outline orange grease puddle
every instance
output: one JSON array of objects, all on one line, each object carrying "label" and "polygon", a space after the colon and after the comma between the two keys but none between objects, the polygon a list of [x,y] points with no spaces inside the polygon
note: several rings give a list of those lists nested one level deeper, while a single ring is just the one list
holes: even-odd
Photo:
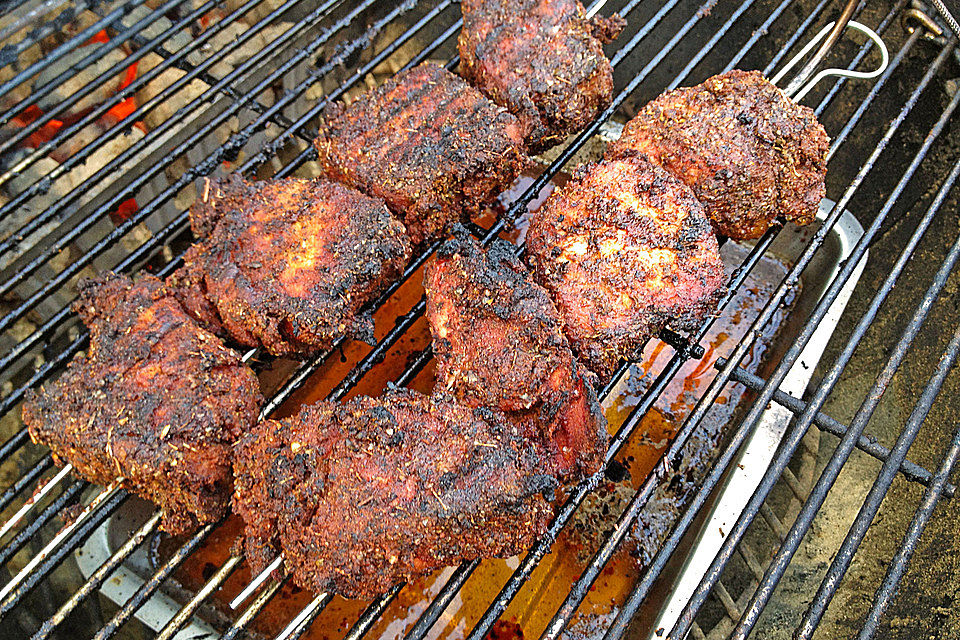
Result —
[{"label": "orange grease puddle", "polygon": [[[490,635],[496,638],[532,638],[540,635],[629,499],[660,460],[661,455],[716,372],[713,365],[717,357],[729,355],[767,300],[777,282],[761,282],[750,276],[702,344],[709,350],[702,360],[687,363],[643,419],[617,458],[619,472],[591,495],[518,594]],[[635,583],[642,565],[642,537],[631,533],[608,564],[579,609],[567,632],[569,638],[601,637],[604,620],[609,620]],[[431,630],[429,638],[458,639],[470,631],[518,565],[518,558],[483,561]],[[675,352],[659,340],[651,340],[628,376],[620,382],[604,406],[612,433],[617,430]],[[453,569],[447,569],[405,586],[365,637],[394,639],[403,637],[445,583]],[[421,317],[347,395],[377,395],[405,370],[410,359],[431,342],[427,321]],[[237,545],[243,524],[232,515],[179,570],[176,576],[187,589],[196,590],[210,578]],[[293,413],[299,405],[325,398],[337,384],[372,348],[355,340],[331,357],[279,410],[280,417]],[[370,603],[334,597],[303,637],[319,640],[341,638]],[[256,631],[273,637],[312,599],[312,595],[288,585],[269,603],[252,624]],[[377,340],[382,339],[394,326],[397,317],[408,312],[423,295],[422,274],[418,272],[375,314]],[[738,385],[728,385],[704,423],[707,431],[706,448],[712,448],[745,391]],[[233,617],[226,604],[251,578],[244,564],[210,600],[227,616]],[[773,327],[747,358],[746,368],[755,371],[766,348],[787,312],[782,309]],[[433,389],[433,366],[428,365],[409,386],[426,393]],[[729,264],[739,264],[747,250],[731,244],[723,249]],[[766,257],[767,264],[753,272],[785,273],[786,266]],[[504,236],[513,242],[521,241],[526,224],[522,217],[517,229]],[[515,195],[533,181],[528,177],[508,193]]]}]

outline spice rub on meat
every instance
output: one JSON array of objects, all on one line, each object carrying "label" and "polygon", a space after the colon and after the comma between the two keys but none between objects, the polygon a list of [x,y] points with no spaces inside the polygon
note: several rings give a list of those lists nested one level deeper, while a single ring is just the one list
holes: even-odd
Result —
[{"label": "spice rub on meat", "polygon": [[512,420],[531,423],[549,463],[543,468],[564,483],[580,480],[599,469],[607,444],[606,422],[593,387],[584,378],[564,336],[560,316],[547,291],[533,281],[531,275],[515,255],[515,247],[496,239],[486,251],[461,228],[455,239],[448,240],[441,247],[435,260],[427,265],[424,280],[433,347],[437,360],[437,386],[469,407],[498,407]]},{"label": "spice rub on meat", "polygon": [[625,23],[619,16],[587,18],[582,4],[577,0],[462,0],[463,23],[459,38],[462,75],[495,102],[507,108],[520,119],[528,145],[533,152],[557,145],[568,135],[581,130],[601,113],[611,102],[613,86],[612,68],[603,51],[602,45],[616,39]]},{"label": "spice rub on meat", "polygon": [[204,239],[185,253],[185,265],[169,281],[186,309],[206,327],[214,331],[220,326],[242,345],[260,347],[277,356],[303,356],[331,347],[335,340],[344,336],[372,340],[373,317],[363,308],[401,275],[412,251],[402,223],[395,219],[381,200],[366,196],[345,186],[323,180],[281,179],[249,183],[236,176],[226,181],[206,183],[202,195],[191,210],[191,223],[196,234]]},{"label": "spice rub on meat", "polygon": [[606,157],[614,158],[629,152],[640,152],[691,187],[704,206],[717,232],[735,239],[747,239],[760,237],[778,216],[801,225],[812,223],[825,192],[826,155],[829,147],[828,136],[811,109],[795,103],[757,72],[734,70],[711,78],[699,85],[665,93],[648,104],[626,125],[620,138],[609,147]]},{"label": "spice rub on meat", "polygon": [[328,177],[385,200],[388,206],[402,219],[415,246],[442,236],[451,223],[468,218],[506,189],[527,163],[518,119],[441,66],[425,62],[399,74],[346,107],[337,103],[328,108],[315,143],[319,164]]},{"label": "spice rub on meat", "polygon": [[723,289],[724,273],[718,244],[701,205],[688,187],[639,156],[626,156],[616,160],[606,160],[581,167],[566,185],[554,191],[532,218],[527,237],[528,259],[539,282],[551,292],[563,319],[566,333],[579,359],[605,381],[614,372],[620,359],[634,359],[645,340],[663,328],[692,329],[714,310]]},{"label": "spice rub on meat", "polygon": [[126,277],[109,274],[94,281],[84,281],[75,308],[92,332],[87,356],[77,355],[59,379],[27,397],[22,414],[33,441],[50,447],[55,458],[72,463],[79,475],[102,485],[124,477],[124,487],[160,506],[163,529],[174,534],[186,533],[202,524],[215,522],[227,514],[232,490],[232,444],[254,425],[263,400],[255,374],[215,336],[197,326],[156,278],[146,277],[135,284]]},{"label": "spice rub on meat", "polygon": [[552,490],[552,479],[537,474],[537,454],[528,437],[494,410],[465,408],[449,401],[404,390],[391,390],[379,398],[359,397],[345,403],[322,402],[303,407],[298,414],[277,422],[267,420],[238,444],[235,462],[236,487],[234,507],[246,522],[246,551],[254,572],[261,571],[280,551],[296,585],[315,592],[332,591],[347,597],[373,597],[398,584],[443,567],[479,557],[509,557],[529,546],[545,529],[554,511],[540,493]]}]

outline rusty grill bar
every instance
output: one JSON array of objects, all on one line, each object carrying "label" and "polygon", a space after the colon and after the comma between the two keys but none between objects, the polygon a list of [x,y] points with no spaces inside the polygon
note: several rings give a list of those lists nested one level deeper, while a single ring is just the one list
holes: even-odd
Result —
[{"label": "rusty grill bar", "polygon": [[[37,18],[62,8],[59,2],[38,3],[23,17],[12,15],[1,34],[27,33],[0,52],[0,71],[16,66],[22,54],[85,10],[98,16],[46,56],[2,77],[1,99],[98,34],[107,33],[82,60],[0,113],[0,125],[9,125],[76,73],[122,45],[128,54],[0,143],[0,155],[11,153],[132,64],[157,54],[160,62],[1,169],[0,187],[40,164],[47,155],[165,73],[176,69],[176,78],[0,206],[0,221],[42,198],[54,184],[199,79],[205,86],[140,138],[0,240],[0,256],[9,255],[0,281],[3,390],[2,415],[17,415],[25,391],[53,378],[86,343],[69,310],[72,281],[89,267],[170,274],[188,240],[188,213],[177,200],[200,178],[221,171],[224,162],[253,177],[290,176],[311,161],[316,118],[327,104],[348,96],[385,62],[400,70],[428,59],[444,59],[455,70],[459,13],[453,0],[410,0],[384,9],[372,0],[315,2],[254,0],[228,5],[170,0],[164,4],[78,2],[45,22]],[[768,472],[669,637],[703,634],[696,617],[710,597],[724,601],[734,638],[749,635],[853,448],[883,461],[882,470],[805,618],[797,621],[800,637],[811,636],[896,475],[925,486],[924,497],[870,609],[860,637],[873,635],[938,501],[955,493],[949,478],[960,451],[960,433],[934,472],[905,458],[960,351],[960,332],[947,344],[897,443],[889,450],[869,438],[863,430],[960,258],[960,239],[952,246],[857,415],[846,425],[820,410],[953,188],[960,171],[960,158],[939,174],[929,161],[960,100],[959,92],[931,120],[913,113],[953,62],[957,42],[947,32],[920,28],[896,35],[909,4],[902,0],[882,10],[860,1],[853,13],[876,17],[873,27],[895,44],[889,68],[868,86],[837,79],[805,101],[832,126],[831,169],[839,157],[860,167],[846,183],[829,187],[841,196],[731,357],[714,362],[718,373],[664,453],[662,464],[642,484],[542,635],[560,637],[593,584],[726,385],[740,382],[756,392],[745,417],[732,426],[730,437],[605,633],[607,638],[621,637],[770,401],[786,406],[796,418]],[[664,89],[692,83],[755,58],[759,47],[769,52],[763,72],[768,76],[823,24],[837,16],[843,3],[820,0],[788,29],[777,28],[800,2],[665,2],[654,11],[640,0],[602,3],[601,12],[624,14],[631,26],[610,51],[618,86],[614,103],[582,133],[571,139],[493,227],[472,229],[486,243],[508,227],[610,118],[626,115]],[[911,151],[851,257],[803,326],[798,340],[765,379],[739,366],[847,206],[867,187],[877,189],[872,175],[906,129],[919,131],[924,141]],[[793,398],[778,388],[813,331],[891,215],[904,207],[903,193],[920,178],[934,190],[919,225],[838,357],[807,399]],[[54,523],[66,507],[77,504],[88,483],[74,480],[56,488],[0,546],[0,562],[11,577],[0,593],[0,623],[9,624],[32,590],[54,575],[68,558],[129,496],[121,489],[102,490],[65,529]],[[721,580],[748,527],[760,526],[765,498],[782,476],[811,423],[840,438],[840,444],[772,559],[757,572],[755,588],[742,605],[731,600]],[[578,485],[545,535],[524,557],[468,635],[477,640],[487,635],[600,478]],[[663,333],[674,354],[614,436],[606,460],[611,461],[686,361],[701,357],[710,320],[691,336]],[[0,462],[13,469],[21,458],[29,461],[0,494],[0,509],[10,516],[54,465],[49,453],[34,451],[22,426],[0,444]],[[37,638],[55,637],[58,629],[158,527],[156,515],[139,528],[57,611],[28,630]],[[97,632],[96,638],[113,637],[211,534],[213,524],[190,536]],[[342,399],[390,351],[424,313],[424,300],[415,303],[328,395]],[[481,562],[460,565],[405,634],[410,639],[425,638]],[[243,556],[231,556],[159,632],[160,639],[173,637],[241,565]],[[298,366],[268,401],[262,415],[270,415],[343,345]],[[223,638],[239,637],[285,583],[271,580],[221,634]],[[370,604],[345,635],[351,639],[365,636],[403,589],[399,586]],[[760,239],[731,277],[725,306],[780,232],[773,229]],[[326,594],[316,597],[280,634],[291,639],[305,633],[331,600]],[[215,68],[279,22],[287,28],[218,78]],[[379,309],[431,256],[433,247],[416,257],[401,278],[373,304]],[[898,95],[890,80],[908,74],[909,58],[922,58],[922,71],[905,96]],[[415,356],[395,383],[405,386],[430,362],[429,347]],[[175,49],[168,44],[216,8],[221,16]],[[878,139],[863,139],[864,122],[886,117],[889,103],[897,105]],[[874,50],[869,42],[849,51],[844,66],[859,69]],[[247,13],[259,16],[234,38],[211,44]],[[111,217],[129,198],[136,198],[136,212],[108,227]],[[738,22],[763,10],[760,26],[744,36]],[[437,34],[417,52],[408,53],[423,32]],[[602,394],[605,398],[630,367],[625,363]],[[663,32],[671,37],[656,50],[644,47]],[[57,257],[78,247],[79,254],[55,269]],[[260,102],[260,95],[282,85],[271,105]],[[305,96],[316,85],[323,89],[319,99]],[[15,558],[30,557],[29,572]]]}]

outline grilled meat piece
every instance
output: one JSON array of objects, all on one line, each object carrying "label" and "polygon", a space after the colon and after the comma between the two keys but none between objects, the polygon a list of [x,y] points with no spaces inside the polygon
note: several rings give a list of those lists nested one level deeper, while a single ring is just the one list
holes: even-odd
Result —
[{"label": "grilled meat piece", "polygon": [[236,490],[233,506],[246,522],[246,551],[254,572],[262,570],[281,550],[296,585],[316,592],[332,591],[347,597],[373,597],[400,583],[445,566],[480,557],[510,556],[529,546],[548,524],[553,510],[540,493],[552,491],[553,479],[537,474],[537,453],[527,437],[492,409],[467,409],[452,402],[404,390],[391,390],[379,398],[359,397],[345,403],[322,402],[303,407],[297,415],[279,421],[265,421],[238,443],[235,461]]},{"label": "grilled meat piece", "polygon": [[515,247],[497,239],[486,252],[464,231],[442,245],[435,261],[425,269],[427,314],[434,339],[433,346],[438,364],[438,385],[468,407],[494,407],[504,411],[510,420],[531,422],[550,462],[544,469],[565,483],[581,479],[599,469],[607,443],[606,422],[592,385],[586,382],[564,336],[559,314],[545,289],[538,285],[513,252]]},{"label": "grilled meat piece", "polygon": [[613,86],[612,68],[603,51],[602,44],[616,39],[625,23],[619,16],[586,18],[582,4],[576,0],[462,0],[463,24],[459,39],[462,73],[467,80],[520,119],[528,146],[534,152],[559,144],[567,135],[580,131],[611,103]]},{"label": "grilled meat piece", "polygon": [[212,182],[190,212],[193,229],[207,237],[187,252],[184,267],[169,279],[184,307],[205,327],[214,331],[219,324],[242,345],[261,346],[274,355],[307,355],[329,347],[343,335],[369,340],[373,338],[373,317],[362,309],[401,275],[412,251],[402,224],[391,215],[382,200],[365,196],[349,188],[323,180],[285,179],[248,183],[238,176],[223,182]]},{"label": "grilled meat piece", "polygon": [[55,458],[71,462],[82,477],[102,485],[124,477],[124,487],[158,505],[163,513],[162,528],[173,534],[187,533],[201,524],[215,522],[227,514],[232,490],[232,443],[254,425],[263,400],[255,374],[215,336],[197,326],[157,279],[149,276],[134,284],[126,277],[109,274],[94,281],[84,282],[75,308],[92,331],[87,356],[78,355],[58,380],[28,397],[22,412],[33,441],[50,447]]},{"label": "grilled meat piece", "polygon": [[668,92],[649,103],[624,129],[620,139],[610,146],[606,157],[615,158],[627,152],[640,152],[691,187],[705,207],[716,232],[737,240],[760,237],[778,216],[801,225],[812,223],[825,192],[826,155],[829,145],[828,136],[811,109],[794,103],[759,73],[734,70],[711,78],[699,85]]},{"label": "grilled meat piece", "polygon": [[539,282],[550,291],[559,308],[575,354],[605,381],[615,370],[620,358],[635,358],[646,339],[664,327],[691,329],[715,309],[723,288],[724,272],[717,242],[702,207],[690,189],[663,170],[639,156],[625,156],[615,160],[605,160],[579,168],[567,185],[554,191],[531,220],[527,238],[529,261]]},{"label": "grilled meat piece", "polygon": [[441,66],[428,62],[399,74],[346,107],[336,103],[329,108],[315,143],[319,156],[318,161],[328,177],[385,200],[388,206],[402,219],[415,246],[443,235],[451,223],[468,218],[504,190],[518,175],[527,162],[518,120]]}]

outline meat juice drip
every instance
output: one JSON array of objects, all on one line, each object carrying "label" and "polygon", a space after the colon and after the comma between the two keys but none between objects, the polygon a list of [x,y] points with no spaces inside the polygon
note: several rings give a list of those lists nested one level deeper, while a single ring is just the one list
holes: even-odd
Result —
[{"label": "meat juice drip", "polygon": [[[590,495],[515,598],[492,633],[497,638],[538,637],[635,492],[660,461],[663,452],[715,374],[715,358],[729,355],[765,304],[779,277],[760,280],[750,275],[702,343],[708,351],[702,360],[687,362],[643,419],[610,468],[605,482]],[[619,548],[581,605],[567,632],[570,638],[601,638],[605,621],[610,620],[635,583],[645,562],[656,548],[657,536],[665,531],[680,500],[679,496],[658,502],[665,512],[661,523],[643,521]],[[519,558],[484,560],[430,631],[428,638],[456,640],[471,630],[519,564]],[[620,382],[604,405],[611,434],[618,429],[674,353],[672,349],[655,338],[648,343],[641,359]],[[405,586],[366,635],[371,638],[402,638],[444,585],[454,569],[448,568]],[[379,395],[431,341],[428,323],[421,317],[345,396]],[[339,354],[333,354],[279,410],[280,417],[292,414],[299,406],[326,398],[343,377],[373,349],[362,342],[348,341]],[[232,515],[177,572],[185,588],[198,590],[236,547],[244,525]],[[341,638],[371,602],[333,597],[304,637],[319,640]],[[255,630],[269,636],[277,634],[314,596],[289,584],[280,591],[253,622]],[[709,456],[745,391],[741,385],[727,385],[709,414],[692,465]],[[421,268],[375,313],[376,337],[380,341],[423,296]],[[252,578],[243,564],[213,597],[217,608],[232,617],[226,605]],[[782,308],[743,364],[753,372],[788,311]],[[414,378],[410,387],[429,394],[434,385],[434,369],[431,363]],[[747,249],[729,242],[722,250],[729,270],[744,259]],[[504,237],[514,243],[523,241],[528,214],[524,214]],[[524,175],[503,197],[511,201],[531,185],[535,177]],[[786,274],[785,264],[764,256],[763,267],[752,272]],[[487,228],[505,208],[499,205],[474,220]],[[537,207],[557,184],[550,183],[530,206]]]}]

